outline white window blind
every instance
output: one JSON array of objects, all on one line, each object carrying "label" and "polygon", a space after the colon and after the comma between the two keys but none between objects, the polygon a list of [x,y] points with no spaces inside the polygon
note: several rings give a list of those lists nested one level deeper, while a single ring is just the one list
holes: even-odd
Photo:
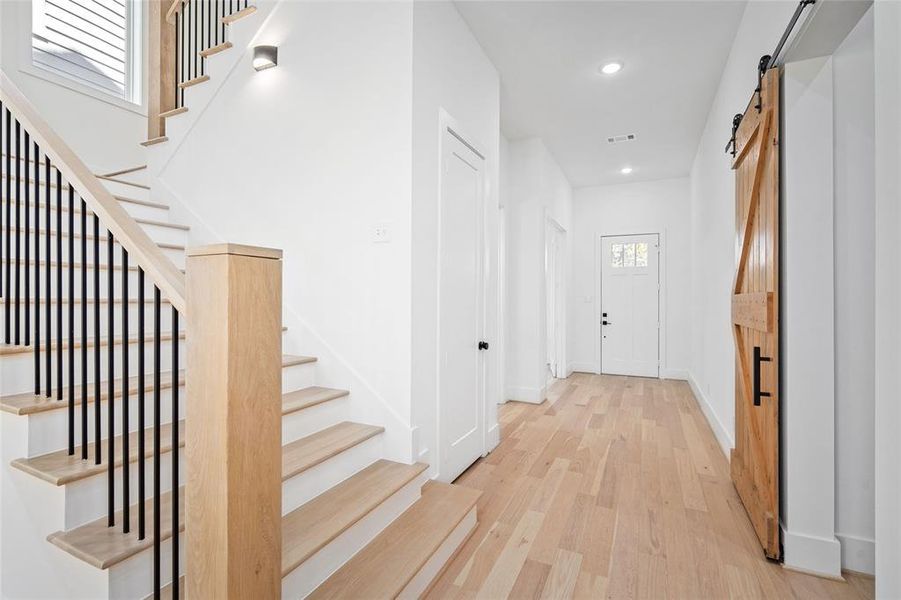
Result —
[{"label": "white window blind", "polygon": [[32,23],[32,55],[34,64],[55,73],[121,98],[132,100],[134,75],[132,67],[135,61],[133,55],[133,0],[33,0]]}]

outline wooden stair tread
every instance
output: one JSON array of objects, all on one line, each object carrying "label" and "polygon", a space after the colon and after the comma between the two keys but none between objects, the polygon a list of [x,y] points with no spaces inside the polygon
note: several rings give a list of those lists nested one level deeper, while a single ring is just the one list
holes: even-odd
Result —
[{"label": "wooden stair tread", "polygon": [[[75,447],[75,454],[70,456],[65,449],[35,457],[15,459],[11,462],[12,466],[57,486],[63,485],[105,472],[107,468],[107,440],[101,440],[102,464],[94,464],[94,444],[89,442],[88,460],[81,460],[81,446]],[[171,424],[163,424],[160,428],[161,444],[160,449],[161,453],[167,453],[172,450],[171,439]],[[138,432],[130,432],[129,437],[129,460],[134,463],[137,459]],[[145,456],[150,457],[153,453],[153,429],[144,430]],[[122,463],[122,435],[114,437],[117,452],[115,463],[119,467]],[[184,421],[180,421],[179,432],[179,446],[184,446]]]},{"label": "wooden stair tread", "polygon": [[317,357],[304,356],[296,355],[283,355],[283,359],[282,366],[287,367],[305,364],[315,362],[318,360]]},{"label": "wooden stair tread", "polygon": [[363,424],[345,421],[322,430],[283,446],[282,475],[283,481],[299,474],[321,463],[338,454],[383,432],[384,427]]},{"label": "wooden stair tread", "polygon": [[[63,387],[63,400],[58,400],[55,396],[50,398],[43,395],[35,395],[30,392],[4,396],[0,396],[0,410],[18,415],[27,415],[59,409],[65,409],[68,405],[68,387]],[[171,372],[160,373],[160,389],[170,389],[172,382]],[[139,389],[138,376],[129,377],[128,384],[130,395],[136,395]],[[146,372],[144,390],[148,393],[153,391],[153,376],[151,372]],[[74,396],[74,405],[79,406],[82,402],[83,395],[81,385],[76,385]],[[108,381],[102,381],[100,385],[100,397],[101,403],[107,401],[108,397],[107,389]],[[114,398],[121,398],[122,394],[121,379],[116,379]],[[87,397],[90,405],[94,400],[94,385],[89,382]],[[180,386],[185,384],[185,371],[180,370],[178,380]]]},{"label": "wooden stair tread", "polygon": [[168,141],[168,136],[161,136],[149,139],[139,144],[146,147],[161,143]]},{"label": "wooden stair tread", "polygon": [[181,89],[185,89],[205,82],[210,79],[209,75],[202,75],[192,79],[178,83],[178,87]]},{"label": "wooden stair tread", "polygon": [[205,49],[199,52],[200,56],[206,58],[221,52],[229,49],[233,47],[233,43],[226,41],[222,43]]},{"label": "wooden stair tread", "polygon": [[[27,353],[33,352],[33,346],[17,345],[6,345],[0,345],[0,356],[4,356]],[[171,332],[161,333],[160,342],[167,342],[172,340],[172,336]],[[137,335],[133,335],[128,337],[127,341],[129,345],[139,343],[139,339]],[[81,336],[77,335],[75,340],[74,349],[80,349],[82,346]],[[95,345],[93,336],[89,334],[88,339],[87,348],[93,348]],[[107,346],[109,342],[107,335],[103,335],[101,339],[100,347]],[[116,336],[113,341],[114,345],[120,345],[124,342],[121,336]],[[153,343],[153,335],[146,335],[143,339],[144,343]],[[50,350],[54,351],[57,346],[55,338],[50,345]],[[69,343],[67,338],[63,343],[62,348],[65,350],[69,348]],[[42,343],[40,347],[42,352],[48,351],[46,343]],[[185,340],[185,332],[181,331],[178,336],[180,340]]]},{"label": "wooden stair tread", "polygon": [[228,25],[237,21],[252,14],[256,11],[256,6],[250,5],[236,12],[221,18],[221,23]]},{"label": "wooden stair tread", "polygon": [[282,576],[286,575],[368,514],[388,498],[413,480],[426,469],[427,465],[420,463],[408,465],[381,459],[286,515],[282,519]]},{"label": "wooden stair tread", "polygon": [[432,482],[423,487],[423,495],[420,499],[314,591],[308,598],[395,598],[412,579],[476,504],[481,492],[461,486]]},{"label": "wooden stair tread", "polygon": [[149,190],[151,189],[149,185],[129,181],[117,178],[113,176],[105,175],[96,175],[97,178],[103,180],[139,188],[140,189]]},{"label": "wooden stair tread", "polygon": [[[167,205],[147,200],[136,199],[119,195],[114,195],[115,199],[121,202],[135,204],[165,210],[169,210],[169,206]],[[66,196],[62,203],[62,212],[68,212],[68,199]],[[74,214],[81,214],[80,202],[76,202]],[[39,200],[39,208],[44,211],[46,206],[43,198]],[[8,199],[4,196],[1,202],[15,204],[15,199]],[[55,212],[56,208],[55,199],[51,199],[51,210]],[[33,211],[34,202],[31,202],[30,206]],[[135,218],[136,221],[142,222],[142,219]],[[24,205],[23,200],[19,205]],[[163,223],[158,221],[155,223]],[[147,221],[152,223],[154,221]]]},{"label": "wooden stair tread", "polygon": [[183,106],[163,112],[158,115],[162,118],[167,118],[175,116],[184,113],[188,111],[188,106]]},{"label": "wooden stair tread", "polygon": [[123,169],[118,170],[110,172],[104,173],[97,176],[108,177],[115,177],[132,173],[138,171],[147,169],[147,165],[139,165],[139,166]]},{"label": "wooden stair tread", "polygon": [[[146,531],[144,540],[138,540],[138,504],[132,504],[130,512],[130,534],[122,534],[122,510],[116,513],[116,526],[108,528],[106,516],[69,531],[59,531],[48,536],[47,540],[67,552],[99,569],[107,569],[123,561],[140,552],[153,546],[153,498],[145,500]],[[160,495],[160,538],[162,542],[172,536],[172,509],[173,493],[167,492]],[[179,530],[184,532],[184,487],[178,492],[179,512]]]},{"label": "wooden stair tread", "polygon": [[302,410],[322,403],[349,395],[349,391],[345,390],[329,388],[317,386],[311,386],[305,388],[284,394],[282,399],[283,405],[283,414],[288,414]]}]

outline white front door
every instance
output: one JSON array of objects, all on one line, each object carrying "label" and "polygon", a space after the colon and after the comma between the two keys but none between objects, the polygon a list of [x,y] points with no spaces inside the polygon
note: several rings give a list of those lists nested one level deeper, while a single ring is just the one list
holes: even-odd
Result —
[{"label": "white front door", "polygon": [[440,202],[439,274],[438,391],[439,479],[451,482],[484,453],[484,425],[483,355],[487,350],[480,349],[484,327],[483,250],[484,241],[484,159],[448,129],[443,132]]},{"label": "white front door", "polygon": [[638,376],[655,377],[659,376],[659,269],[658,234],[623,236],[606,236],[602,238],[601,269],[602,279],[601,288],[601,351],[602,373]]}]

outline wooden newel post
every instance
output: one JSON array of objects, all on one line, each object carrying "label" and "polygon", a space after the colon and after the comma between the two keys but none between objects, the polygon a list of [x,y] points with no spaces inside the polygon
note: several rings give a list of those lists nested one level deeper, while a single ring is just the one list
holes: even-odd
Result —
[{"label": "wooden newel post", "polygon": [[167,20],[167,13],[172,5],[172,0],[152,0],[148,5],[149,13],[147,94],[148,92],[148,139],[152,139],[165,135],[165,119],[159,115],[175,108],[176,75],[175,70],[175,49],[176,33],[174,23]]},{"label": "wooden newel post", "polygon": [[187,254],[187,298],[186,501],[187,595],[194,599],[271,599],[281,597],[281,327],[281,250],[223,244],[191,249]]}]

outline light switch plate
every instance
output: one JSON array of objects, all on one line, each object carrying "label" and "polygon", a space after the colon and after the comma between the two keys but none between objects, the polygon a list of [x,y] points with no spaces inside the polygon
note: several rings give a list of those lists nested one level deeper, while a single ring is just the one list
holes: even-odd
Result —
[{"label": "light switch plate", "polygon": [[390,228],[387,223],[382,223],[372,226],[372,243],[386,243],[391,241]]}]

